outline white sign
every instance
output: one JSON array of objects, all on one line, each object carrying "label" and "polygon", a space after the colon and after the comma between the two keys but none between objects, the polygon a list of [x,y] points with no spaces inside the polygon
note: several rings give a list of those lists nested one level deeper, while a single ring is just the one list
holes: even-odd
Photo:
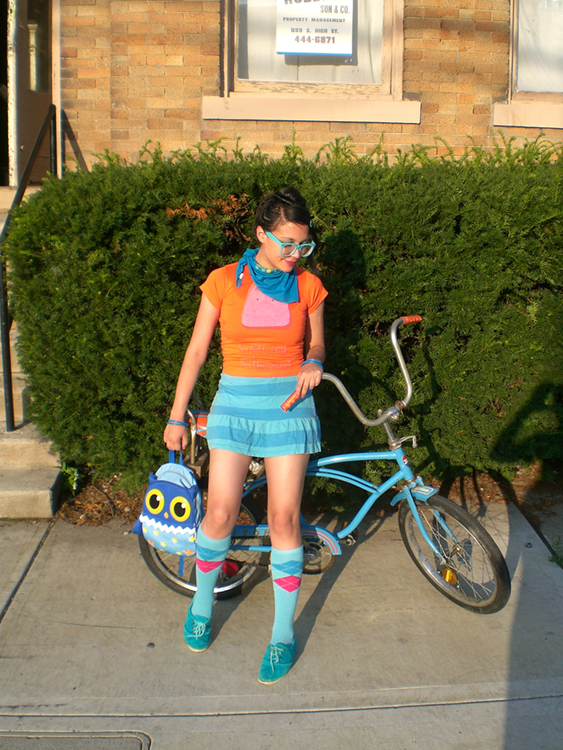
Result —
[{"label": "white sign", "polygon": [[277,54],[320,55],[338,55],[351,56],[353,51],[353,22],[354,0],[342,0],[338,3],[324,0],[277,0],[276,49]]}]

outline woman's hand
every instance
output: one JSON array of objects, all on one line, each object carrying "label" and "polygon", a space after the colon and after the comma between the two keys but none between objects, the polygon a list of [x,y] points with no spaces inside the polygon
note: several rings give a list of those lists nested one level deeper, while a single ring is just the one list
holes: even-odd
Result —
[{"label": "woman's hand", "polygon": [[185,450],[188,445],[188,433],[187,428],[177,425],[167,425],[163,435],[163,439],[168,449],[176,451]]},{"label": "woman's hand", "polygon": [[323,370],[322,366],[312,363],[308,363],[303,365],[299,374],[295,391],[299,398],[304,398],[307,394],[309,390],[313,390],[321,381]]}]

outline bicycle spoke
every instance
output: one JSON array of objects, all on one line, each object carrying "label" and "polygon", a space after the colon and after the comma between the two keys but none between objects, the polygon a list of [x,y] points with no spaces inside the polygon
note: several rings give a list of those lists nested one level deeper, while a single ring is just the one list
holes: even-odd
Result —
[{"label": "bicycle spoke", "polygon": [[[267,562],[267,555],[256,548],[262,540],[252,538],[247,541],[247,548],[240,550],[230,550],[220,572],[215,591],[218,598],[226,598],[238,594],[261,578],[265,570]],[[195,556],[179,556],[150,546],[141,536],[139,542],[142,556],[152,572],[163,583],[176,592],[191,597],[196,589]],[[263,522],[264,511],[256,501],[250,498],[244,498],[238,520],[239,524],[254,524]]]},{"label": "bicycle spoke", "polygon": [[434,566],[446,583],[455,588],[460,595],[473,600],[487,601],[491,596],[494,590],[494,575],[486,557],[481,548],[466,530],[458,525],[455,520],[428,508],[418,508],[421,518],[431,539],[446,561],[446,565],[433,553]]}]

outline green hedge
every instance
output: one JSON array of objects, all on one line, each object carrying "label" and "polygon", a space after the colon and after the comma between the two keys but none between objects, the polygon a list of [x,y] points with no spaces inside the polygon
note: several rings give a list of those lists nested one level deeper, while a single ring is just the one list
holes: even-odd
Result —
[{"label": "green hedge", "polygon": [[[489,154],[473,147],[464,157],[431,158],[427,149],[415,148],[390,165],[383,151],[358,159],[346,139],[327,146],[314,160],[306,160],[294,145],[276,162],[257,152],[226,159],[218,145],[166,159],[157,151],[129,167],[108,156],[89,172],[68,172],[63,180],[51,179],[17,211],[6,242],[12,307],[19,329],[19,355],[30,384],[32,418],[71,464],[92,467],[101,474],[122,472],[131,487],[163,460],[162,433],[199,300],[198,286],[213,268],[236,260],[250,242],[254,210],[264,193],[292,183],[309,201],[321,245],[315,257],[330,295],[326,303],[327,370],[340,375],[369,416],[404,392],[387,338],[391,321],[403,314],[421,313],[423,324],[401,331],[415,386],[413,402],[398,429],[400,434],[418,433],[421,447],[408,451],[416,467],[437,476],[469,469],[506,472],[535,458],[562,458],[563,297],[563,163],[561,148],[538,140],[516,150],[508,143]],[[325,451],[369,449],[384,442],[382,429],[363,431],[328,383],[322,385],[317,395]],[[217,338],[195,392],[209,404],[221,368]]]}]

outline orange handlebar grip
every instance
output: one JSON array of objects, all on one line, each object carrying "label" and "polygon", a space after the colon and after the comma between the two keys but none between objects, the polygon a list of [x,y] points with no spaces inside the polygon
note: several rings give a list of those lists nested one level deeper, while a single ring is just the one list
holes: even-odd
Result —
[{"label": "orange handlebar grip", "polygon": [[207,432],[207,422],[208,414],[196,414],[196,428],[197,434],[202,436],[206,436]]},{"label": "orange handlebar grip", "polygon": [[300,399],[298,394],[294,392],[281,404],[281,409],[285,412],[287,412],[296,401]]},{"label": "orange handlebar grip", "polygon": [[408,324],[420,322],[422,319],[422,317],[418,315],[412,315],[410,316],[403,316],[402,321],[403,319],[403,325],[408,325]]}]

